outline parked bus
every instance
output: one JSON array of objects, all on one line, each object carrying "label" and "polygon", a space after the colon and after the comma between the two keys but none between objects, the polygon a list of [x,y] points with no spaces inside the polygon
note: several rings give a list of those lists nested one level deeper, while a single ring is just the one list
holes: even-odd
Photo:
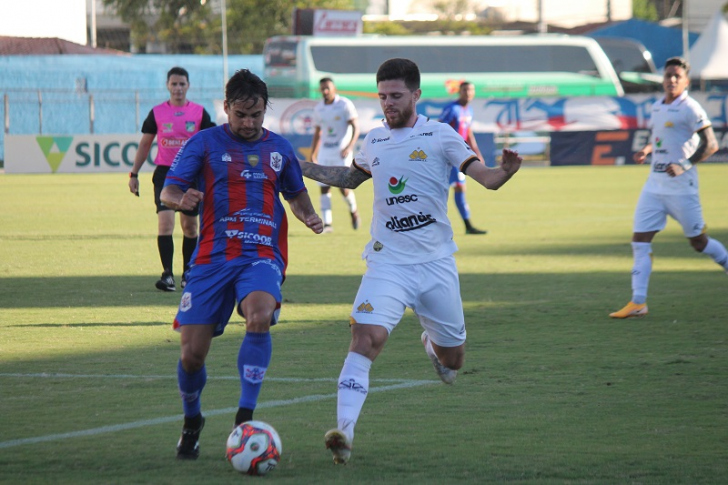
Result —
[{"label": "parked bus", "polygon": [[421,71],[421,87],[425,98],[446,98],[457,92],[460,81],[467,80],[476,86],[476,97],[483,98],[594,96],[620,96],[624,94],[618,77],[607,56],[593,38],[555,34],[511,36],[370,36],[346,37],[280,36],[267,39],[264,50],[264,75],[271,97],[320,99],[319,78],[333,77],[339,93],[352,97],[376,97],[375,74],[380,64],[389,58],[402,57],[416,61]]}]

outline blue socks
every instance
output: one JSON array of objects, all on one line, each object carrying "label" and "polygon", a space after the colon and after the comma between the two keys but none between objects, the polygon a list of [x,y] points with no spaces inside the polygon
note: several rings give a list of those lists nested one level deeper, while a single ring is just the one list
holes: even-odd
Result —
[{"label": "blue socks", "polygon": [[454,192],[454,200],[457,208],[463,220],[468,220],[470,217],[469,207],[466,201],[465,192]]},{"label": "blue socks", "polygon": [[197,416],[201,413],[201,403],[200,396],[206,382],[207,377],[205,365],[197,372],[190,374],[183,369],[181,361],[179,361],[177,370],[178,376],[178,384],[180,395],[182,399],[184,413],[185,417],[191,418]]},{"label": "blue socks", "polygon": [[262,333],[247,332],[241,345],[238,357],[238,368],[240,376],[241,386],[241,396],[239,402],[239,408],[255,409],[266,371],[271,359],[272,351],[272,344],[270,332]]}]

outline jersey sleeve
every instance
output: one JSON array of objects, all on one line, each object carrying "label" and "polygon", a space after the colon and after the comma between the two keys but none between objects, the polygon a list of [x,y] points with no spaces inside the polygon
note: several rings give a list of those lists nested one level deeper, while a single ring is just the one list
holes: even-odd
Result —
[{"label": "jersey sleeve", "polygon": [[288,145],[281,153],[286,161],[280,175],[280,191],[286,201],[294,198],[302,192],[307,190],[304,183],[302,173],[299,162],[290,143],[286,142]]},{"label": "jersey sleeve", "polygon": [[149,113],[142,125],[141,132],[144,134],[149,134],[156,135],[158,130],[157,127],[156,119],[154,115],[154,111],[151,109]]},{"label": "jersey sleeve", "polygon": [[358,118],[358,113],[355,106],[353,102],[347,98],[342,98],[345,99],[345,102],[347,114],[347,121],[353,120]]},{"label": "jersey sleeve", "polygon": [[477,156],[471,148],[467,144],[463,138],[454,130],[441,124],[442,129],[439,130],[440,134],[440,145],[443,150],[443,155],[449,165],[462,171],[466,165],[474,159],[477,160]]},{"label": "jersey sleeve", "polygon": [[205,158],[205,147],[204,138],[198,133],[188,140],[176,155],[165,180],[164,186],[173,185],[177,185],[185,192],[197,178],[202,168]]},{"label": "jersey sleeve", "polygon": [[355,155],[352,163],[354,167],[358,169],[371,176],[371,167],[367,160],[367,147],[370,146],[371,130],[366,136],[362,144],[361,143],[361,148]]},{"label": "jersey sleeve", "polygon": [[706,112],[699,103],[694,101],[690,104],[692,109],[688,111],[688,122],[693,128],[693,132],[697,132],[702,130],[712,125],[711,121]]},{"label": "jersey sleeve", "polygon": [[210,114],[203,107],[203,112],[201,121],[200,126],[200,130],[216,126],[216,123],[212,121]]}]

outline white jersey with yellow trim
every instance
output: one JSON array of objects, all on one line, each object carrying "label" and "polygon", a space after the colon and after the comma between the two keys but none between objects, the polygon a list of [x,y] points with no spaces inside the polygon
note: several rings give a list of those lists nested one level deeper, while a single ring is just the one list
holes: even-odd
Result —
[{"label": "white jersey with yellow trim", "polygon": [[368,260],[396,264],[411,264],[432,261],[453,254],[457,249],[447,211],[449,187],[449,174],[453,166],[461,169],[467,162],[478,159],[460,135],[447,124],[431,121],[419,114],[414,127],[390,130],[387,125],[371,130],[367,135],[354,161],[356,167],[372,176],[374,192],[373,217],[370,231],[372,238],[365,248],[363,258]]},{"label": "white jersey with yellow trim", "polygon": [[697,132],[711,125],[710,119],[699,103],[692,98],[685,91],[669,105],[664,103],[664,97],[656,101],[652,106],[650,121],[652,150],[651,172],[644,186],[644,191],[667,195],[698,194],[698,174],[695,166],[678,177],[672,177],[665,172],[669,164],[673,163],[684,164],[695,151],[699,143]]}]

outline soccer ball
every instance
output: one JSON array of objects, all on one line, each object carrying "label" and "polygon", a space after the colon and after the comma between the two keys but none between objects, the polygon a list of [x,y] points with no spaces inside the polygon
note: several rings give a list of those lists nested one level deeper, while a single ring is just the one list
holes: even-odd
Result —
[{"label": "soccer ball", "polygon": [[273,427],[263,421],[247,421],[237,426],[228,437],[226,455],[227,459],[237,471],[251,475],[264,475],[275,468],[279,461],[282,451],[282,445],[279,435]]}]

